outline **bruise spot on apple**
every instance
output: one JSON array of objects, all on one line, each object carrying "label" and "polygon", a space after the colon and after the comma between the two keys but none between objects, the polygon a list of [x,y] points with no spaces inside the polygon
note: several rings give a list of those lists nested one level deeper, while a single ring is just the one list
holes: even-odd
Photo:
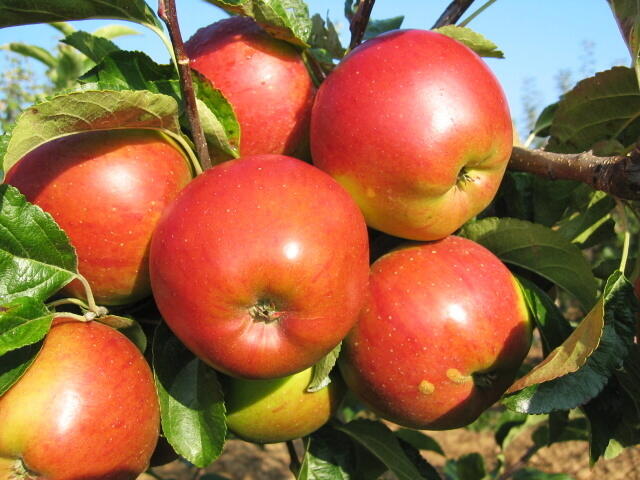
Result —
[{"label": "bruise spot on apple", "polygon": [[472,380],[472,377],[468,375],[463,375],[457,368],[451,368],[446,371],[446,376],[454,383],[459,384],[463,384]]},{"label": "bruise spot on apple", "polygon": [[419,385],[418,389],[421,393],[425,395],[429,395],[433,393],[435,390],[435,385],[434,385],[430,382],[426,380],[422,380]]}]

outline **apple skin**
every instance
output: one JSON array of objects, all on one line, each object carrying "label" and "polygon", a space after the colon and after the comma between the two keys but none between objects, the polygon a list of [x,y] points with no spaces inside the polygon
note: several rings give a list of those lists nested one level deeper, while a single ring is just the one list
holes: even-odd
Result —
[{"label": "apple skin", "polygon": [[191,67],[209,79],[215,87],[219,89],[232,104],[241,128],[240,155],[245,156],[257,154],[281,154],[302,157],[307,155],[310,117],[315,90],[312,80],[300,55],[294,47],[269,35],[250,18],[237,16],[222,20],[197,31],[185,44],[186,53],[191,58]]},{"label": "apple skin", "polygon": [[311,151],[314,164],[334,177],[350,192],[361,208],[369,226],[398,237],[415,240],[433,240],[444,238],[486,207],[494,197],[503,176],[512,148],[512,125],[506,98],[495,77],[480,57],[465,46],[442,34],[419,30],[400,30],[381,35],[365,42],[347,55],[319,88],[312,112],[311,129]]},{"label": "apple skin", "polygon": [[82,479],[120,480],[133,479],[147,468],[159,434],[159,407],[152,373],[143,356],[129,340],[116,330],[96,322],[87,323],[65,318],[57,318],[37,358],[21,379],[8,390],[0,399],[0,479],[21,478],[20,469],[26,467],[31,475],[51,480]]},{"label": "apple skin", "polygon": [[336,346],[355,323],[366,293],[369,266],[367,230],[361,213],[347,192],[327,174],[295,158],[277,155],[257,155],[229,161],[209,169],[190,183],[164,213],[152,238],[150,257],[151,284],[155,300],[166,323],[189,349],[214,368],[232,376],[251,379],[275,378],[293,374],[310,367]]},{"label": "apple skin", "polygon": [[512,383],[531,343],[531,326],[523,296],[514,278],[497,257],[483,247],[467,239],[452,236],[437,242],[407,246],[384,255],[372,265],[368,303],[363,309],[357,324],[344,341],[339,363],[346,384],[361,400],[384,418],[409,428],[438,430],[456,428],[469,424],[496,401]]},{"label": "apple skin", "polygon": [[345,393],[344,384],[336,376],[327,387],[313,393],[305,392],[312,378],[313,368],[309,368],[296,374],[278,379],[260,380],[247,380],[228,377],[225,386],[225,403],[227,411],[227,427],[242,440],[261,444],[283,442],[303,437],[310,434],[325,424],[335,412]]},{"label": "apple skin", "polygon": [[[177,146],[161,134],[151,130],[114,130],[89,132],[65,137],[47,143],[24,156],[8,173],[5,181],[19,189],[29,201],[47,211],[68,235],[77,252],[79,272],[88,280],[97,303],[105,305],[117,305],[131,303],[151,294],[148,267],[148,249],[152,233],[163,209],[192,178],[188,161]],[[74,281],[63,289],[69,295],[82,298],[86,295],[80,281]]]}]

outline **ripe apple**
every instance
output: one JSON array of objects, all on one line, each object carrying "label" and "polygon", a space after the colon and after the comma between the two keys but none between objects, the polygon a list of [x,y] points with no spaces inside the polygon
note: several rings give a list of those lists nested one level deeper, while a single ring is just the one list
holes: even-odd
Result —
[{"label": "ripe apple", "polygon": [[515,279],[497,257],[483,247],[467,239],[452,236],[438,242],[407,246],[384,255],[372,265],[369,297],[356,325],[344,341],[339,364],[346,384],[361,400],[384,418],[409,428],[426,429],[451,429],[469,424],[501,396],[512,382],[529,349],[531,340],[531,326],[523,296]]},{"label": "ripe apple", "polygon": [[512,125],[506,99],[496,79],[484,62],[467,47],[439,33],[419,30],[405,30],[387,33],[367,41],[347,55],[319,88],[312,113],[311,128],[311,151],[314,164],[334,177],[350,192],[361,208],[369,226],[395,236],[416,240],[433,240],[442,238],[452,233],[491,202],[502,179],[512,148]]},{"label": "ripe apple", "polygon": [[[8,173],[5,181],[19,189],[29,201],[36,204],[49,213],[67,233],[78,254],[79,271],[89,281],[97,303],[107,305],[127,304],[149,295],[148,250],[151,235],[163,209],[191,179],[191,170],[187,159],[176,145],[165,136],[153,130],[114,130],[89,132],[65,137],[47,143],[24,156]],[[77,280],[65,287],[66,293],[78,297],[84,297],[84,289]]]},{"label": "ripe apple", "polygon": [[237,436],[247,441],[258,443],[271,443],[284,442],[309,435],[327,422],[334,413],[344,394],[344,384],[335,378],[327,387],[312,393],[306,391],[312,377],[313,367],[283,378],[263,380],[251,380],[230,378],[225,382],[225,403],[227,411],[227,426]]},{"label": "ripe apple", "polygon": [[153,377],[149,367],[143,356],[129,340],[116,330],[96,322],[86,323],[60,317],[55,322],[37,358],[21,379],[8,390],[0,399],[0,479],[43,478],[51,480],[89,478],[111,479],[133,479],[146,469],[158,438],[159,428],[159,409]]},{"label": "ripe apple", "polygon": [[253,19],[246,17],[230,17],[198,30],[184,46],[191,61],[191,66],[211,81],[232,104],[241,128],[240,155],[245,156],[259,154],[281,154],[297,156],[304,156],[308,149],[308,130],[315,88],[299,52],[292,46],[283,41],[273,38],[258,26]]},{"label": "ripe apple", "polygon": [[283,377],[310,367],[337,345],[353,326],[364,299],[368,278],[368,243],[366,226],[360,210],[345,190],[327,174],[295,158],[277,155],[257,155],[225,162],[210,169],[190,183],[164,213],[152,238],[150,260],[152,290],[159,309],[167,324],[189,349],[211,366],[232,376],[253,379]]}]

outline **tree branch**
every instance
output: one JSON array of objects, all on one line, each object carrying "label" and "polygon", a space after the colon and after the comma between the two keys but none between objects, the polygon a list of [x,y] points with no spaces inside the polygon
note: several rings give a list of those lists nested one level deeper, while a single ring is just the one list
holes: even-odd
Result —
[{"label": "tree branch", "polygon": [[185,103],[186,111],[198,157],[204,171],[212,166],[205,137],[203,132],[198,113],[196,100],[188,57],[185,52],[184,45],[180,31],[175,4],[175,0],[158,0],[158,15],[164,21],[167,26],[175,54],[180,81],[181,90],[183,94]]},{"label": "tree branch", "polygon": [[591,152],[585,152],[574,154],[562,154],[537,150],[529,150],[519,147],[514,147],[509,163],[508,168],[512,170],[531,173],[543,176],[553,180],[557,179],[578,181],[622,199],[629,200],[640,200],[640,149],[636,148],[627,156],[598,157]]},{"label": "tree branch", "polygon": [[445,10],[435,23],[432,28],[433,29],[441,27],[446,25],[455,24],[459,20],[466,10],[470,7],[474,0],[453,0],[449,6]]},{"label": "tree branch", "polygon": [[349,50],[351,50],[360,44],[364,36],[375,0],[360,0],[356,11],[351,20],[350,26],[351,38],[349,46]]}]

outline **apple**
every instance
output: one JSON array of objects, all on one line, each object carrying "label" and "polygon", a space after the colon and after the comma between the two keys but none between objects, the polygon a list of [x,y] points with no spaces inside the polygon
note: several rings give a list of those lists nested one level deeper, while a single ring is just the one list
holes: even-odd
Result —
[{"label": "apple", "polygon": [[384,255],[372,265],[368,300],[356,325],[344,341],[339,363],[346,384],[363,402],[384,418],[401,425],[417,429],[453,429],[469,424],[496,401],[512,383],[531,343],[531,324],[523,296],[515,279],[501,261],[485,248],[467,239],[451,236],[440,241],[406,246]]},{"label": "apple", "polygon": [[312,377],[313,368],[309,368],[298,373],[283,378],[262,380],[252,380],[229,378],[225,383],[225,403],[227,411],[227,426],[235,435],[244,440],[262,444],[284,442],[309,435],[327,422],[335,412],[344,394],[344,385],[335,377],[327,387],[312,393],[306,391]]},{"label": "apple", "polygon": [[[96,302],[105,305],[116,305],[130,303],[150,295],[150,284],[148,270],[148,251],[151,235],[163,209],[192,178],[189,162],[178,146],[161,133],[151,130],[113,130],[88,132],[65,137],[48,142],[24,156],[8,173],[5,181],[19,189],[29,201],[47,211],[68,235],[77,252],[79,271],[90,283]],[[82,298],[85,294],[81,282],[75,281],[65,287],[66,294]]]},{"label": "apple", "polygon": [[308,130],[315,88],[300,54],[292,45],[272,37],[259,27],[252,18],[238,16],[224,19],[197,31],[185,44],[186,53],[190,57],[192,68],[202,74],[218,88],[232,104],[241,128],[240,155],[245,156],[259,154],[281,154],[303,157],[308,150]]},{"label": "apple", "polygon": [[454,40],[438,33],[419,30],[401,30],[384,34],[367,41],[348,54],[319,88],[312,112],[311,129],[311,151],[314,164],[329,173],[350,192],[361,208],[369,226],[398,237],[415,240],[433,240],[444,238],[486,207],[494,197],[503,176],[512,148],[512,124],[505,96],[495,77],[484,62],[470,49]]},{"label": "apple", "polygon": [[338,344],[354,324],[365,297],[368,278],[368,243],[366,226],[362,214],[347,192],[327,174],[295,158],[278,155],[257,155],[224,162],[206,171],[191,182],[165,211],[152,238],[150,257],[150,269],[153,294],[161,314],[170,328],[192,352],[214,368],[232,376],[253,379],[282,377],[304,370],[318,361]]},{"label": "apple", "polygon": [[67,318],[57,318],[46,338],[41,351],[29,369],[0,399],[0,479],[45,478],[51,480],[90,478],[115,480],[133,479],[147,468],[159,434],[159,407],[152,373],[142,354],[125,336],[110,327],[96,322],[81,322]]}]

